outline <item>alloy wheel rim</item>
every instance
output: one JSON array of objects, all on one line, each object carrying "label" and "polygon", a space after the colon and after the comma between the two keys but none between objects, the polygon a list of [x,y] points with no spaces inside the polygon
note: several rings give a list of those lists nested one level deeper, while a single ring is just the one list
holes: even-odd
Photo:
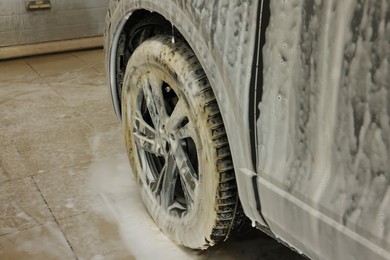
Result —
[{"label": "alloy wheel rim", "polygon": [[186,215],[193,207],[199,187],[199,166],[198,155],[199,139],[195,130],[195,124],[192,119],[187,101],[173,80],[168,80],[171,84],[163,80],[163,73],[157,70],[153,73],[146,73],[138,82],[135,106],[132,110],[132,118],[131,122],[135,144],[137,149],[143,176],[144,184],[157,202],[161,205],[163,209],[171,215],[181,217]]}]

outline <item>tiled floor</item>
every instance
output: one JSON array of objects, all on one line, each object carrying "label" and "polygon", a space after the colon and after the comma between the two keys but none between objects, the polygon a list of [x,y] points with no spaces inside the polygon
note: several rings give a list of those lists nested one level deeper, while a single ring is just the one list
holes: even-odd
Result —
[{"label": "tiled floor", "polygon": [[43,56],[0,62],[0,247],[0,259],[105,259],[132,258],[131,254],[125,250],[116,226],[94,212],[95,207],[102,203],[98,193],[87,190],[90,174],[89,167],[93,162],[125,153],[122,142],[121,128],[113,111],[106,85],[103,58],[103,50],[87,51]]},{"label": "tiled floor", "polygon": [[142,204],[130,171],[122,140],[121,127],[113,111],[106,85],[103,57],[103,51],[99,49],[79,52],[50,55],[0,62],[0,259],[137,259],[298,259],[297,255],[260,233],[240,238],[202,252],[185,249],[172,244],[158,229],[151,220]]}]

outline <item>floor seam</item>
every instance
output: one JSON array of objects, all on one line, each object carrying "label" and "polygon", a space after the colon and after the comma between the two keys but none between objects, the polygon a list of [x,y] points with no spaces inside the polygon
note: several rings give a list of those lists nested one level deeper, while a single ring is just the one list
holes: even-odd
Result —
[{"label": "floor seam", "polygon": [[64,231],[60,225],[59,221],[57,219],[53,213],[53,212],[45,198],[42,193],[41,190],[35,180],[35,179],[33,175],[32,179],[40,194],[42,198],[54,220],[61,232],[65,239],[73,254],[76,260],[78,259],[77,255],[76,255],[72,245],[71,244]]},{"label": "floor seam", "polygon": [[41,76],[37,70],[26,60],[25,59],[25,63],[39,76],[37,77],[41,77]]},{"label": "floor seam", "polygon": [[43,223],[37,223],[36,225],[28,227],[20,228],[15,228],[12,232],[8,232],[6,233],[0,234],[0,238],[1,237],[9,235],[16,234],[16,233],[25,231],[40,227],[43,227],[49,224],[53,224],[58,222],[50,220]]}]

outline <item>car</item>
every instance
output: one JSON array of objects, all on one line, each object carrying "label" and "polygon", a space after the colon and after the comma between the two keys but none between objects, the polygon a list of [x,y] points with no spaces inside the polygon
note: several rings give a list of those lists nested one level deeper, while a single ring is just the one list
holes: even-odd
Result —
[{"label": "car", "polygon": [[233,0],[229,1],[179,0],[111,0],[106,18],[105,47],[109,87],[115,111],[122,123],[127,153],[145,205],[158,227],[175,243],[196,249],[205,249],[221,242],[245,229],[249,223],[312,259],[390,259],[390,3],[379,0],[346,1],[326,0],[307,1]]}]

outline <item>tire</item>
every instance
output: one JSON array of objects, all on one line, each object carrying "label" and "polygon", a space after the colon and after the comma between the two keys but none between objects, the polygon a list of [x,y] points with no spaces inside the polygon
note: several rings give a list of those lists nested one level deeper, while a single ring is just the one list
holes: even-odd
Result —
[{"label": "tire", "polygon": [[122,91],[122,118],[126,146],[131,166],[140,188],[143,201],[155,222],[170,239],[179,244],[196,249],[203,249],[225,240],[237,225],[236,216],[241,214],[230,149],[220,111],[212,90],[205,74],[195,55],[188,45],[180,40],[173,43],[171,36],[159,35],[144,41],[134,52],[127,65]]}]

